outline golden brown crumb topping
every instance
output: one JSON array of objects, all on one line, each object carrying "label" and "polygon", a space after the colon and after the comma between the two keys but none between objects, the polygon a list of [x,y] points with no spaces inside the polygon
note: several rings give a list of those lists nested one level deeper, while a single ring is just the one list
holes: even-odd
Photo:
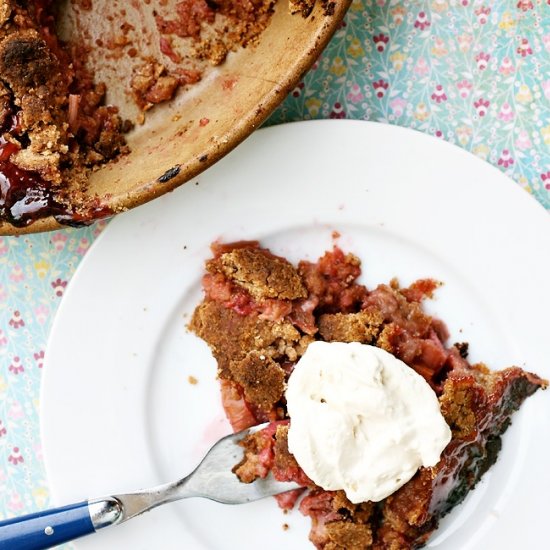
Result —
[{"label": "golden brown crumb topping", "polygon": [[321,336],[325,341],[356,342],[371,344],[375,341],[381,329],[383,319],[379,312],[375,310],[364,310],[357,313],[346,313],[324,314],[320,315],[318,321],[319,332]]},{"label": "golden brown crumb topping", "polygon": [[[483,364],[470,364],[467,359],[468,345],[463,343],[447,347],[448,332],[443,322],[428,315],[422,308],[422,300],[431,296],[440,283],[424,278],[403,289],[395,279],[370,290],[356,282],[361,272],[359,259],[336,248],[325,254],[317,263],[301,262],[296,271],[289,263],[251,241],[213,247],[215,257],[207,262],[207,273],[204,278],[205,300],[196,308],[190,328],[208,343],[218,362],[224,407],[235,431],[269,420],[268,426],[243,440],[244,458],[233,470],[241,480],[248,483],[272,473],[276,480],[296,482],[306,488],[300,507],[301,512],[311,518],[310,540],[320,550],[411,550],[424,545],[442,517],[465,497],[496,459],[501,445],[501,435],[510,424],[510,416],[530,394],[547,386],[547,382],[516,367],[492,372]],[[452,439],[435,467],[420,469],[410,481],[381,502],[352,504],[342,491],[324,491],[309,480],[288,448],[289,420],[284,397],[285,381],[310,342],[315,340],[371,343],[394,354],[426,379],[438,396],[442,412],[452,431]],[[294,491],[277,497],[280,506],[287,511],[294,506],[301,492]]]},{"label": "golden brown crumb topping", "polygon": [[232,379],[240,385],[243,389],[245,399],[254,404],[267,411],[271,410],[274,405],[282,398],[285,387],[285,371],[271,357],[257,351],[250,351],[243,359],[230,362],[230,368]]},{"label": "golden brown crumb topping", "polygon": [[275,298],[285,300],[290,300],[307,297],[307,292],[296,270],[287,260],[274,256],[270,256],[255,248],[240,248],[224,254],[216,261],[208,264],[207,269],[219,270],[229,279],[249,292],[254,299],[259,301],[265,298]]}]

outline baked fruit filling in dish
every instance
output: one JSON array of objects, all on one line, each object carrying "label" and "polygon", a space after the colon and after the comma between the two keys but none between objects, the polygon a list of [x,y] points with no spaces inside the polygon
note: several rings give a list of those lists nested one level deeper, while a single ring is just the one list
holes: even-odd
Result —
[{"label": "baked fruit filling in dish", "polygon": [[[223,406],[234,432],[268,421],[270,426],[242,440],[246,456],[233,470],[245,484],[271,474],[278,480],[295,481],[304,488],[277,496],[280,507],[288,511],[298,504],[300,511],[311,518],[310,540],[319,550],[356,549],[402,550],[423,547],[443,516],[463,500],[497,458],[501,445],[501,437],[509,425],[511,416],[528,397],[548,382],[516,366],[494,372],[482,363],[469,364],[467,343],[448,344],[449,333],[444,322],[425,313],[422,303],[435,292],[440,283],[426,278],[402,288],[396,279],[369,289],[356,281],[361,273],[361,260],[335,246],[314,263],[302,260],[297,267],[251,240],[227,244],[214,243],[203,280],[204,299],[194,312],[189,328],[208,344],[217,362]],[[341,489],[323,489],[309,477],[288,448],[293,419],[288,414],[286,390],[295,369],[305,368],[300,360],[310,345],[316,341],[363,344],[377,347],[402,361],[428,384],[450,433],[436,462],[429,467],[421,466],[409,480],[383,499],[357,502]],[[342,407],[348,402],[343,396]]]},{"label": "baked fruit filling in dish", "polygon": [[[25,227],[37,219],[52,216],[60,223],[78,225],[115,213],[85,192],[90,172],[130,151],[125,136],[135,125],[143,124],[146,112],[200,81],[210,68],[223,62],[230,52],[252,45],[269,23],[276,0],[183,0],[177,1],[157,0],[135,3],[111,3],[95,0],[0,0],[0,218],[17,227]],[[94,62],[112,72],[121,67],[132,70],[123,85],[132,116],[127,120],[118,109],[124,106],[109,104],[107,84],[96,79]],[[308,16],[311,9],[298,9],[292,4],[289,11]],[[97,17],[89,16],[97,10]]]}]

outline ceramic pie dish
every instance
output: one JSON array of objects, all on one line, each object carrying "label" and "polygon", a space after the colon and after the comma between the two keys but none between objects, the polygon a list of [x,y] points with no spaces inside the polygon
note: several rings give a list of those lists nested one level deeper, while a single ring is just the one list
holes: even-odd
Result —
[{"label": "ceramic pie dish", "polygon": [[[230,53],[222,64],[210,68],[198,83],[148,112],[144,123],[135,127],[126,137],[130,152],[104,165],[90,175],[84,198],[93,198],[99,206],[89,221],[124,211],[149,201],[188,181],[224,156],[255,130],[294,87],[303,73],[313,64],[342,20],[351,0],[336,0],[327,8],[327,3],[317,2],[308,17],[290,15],[287,0],[278,0],[268,26],[254,44]],[[126,90],[125,64],[91,54],[96,80],[107,83],[107,101],[118,105],[122,116],[135,117],[135,108]],[[0,234],[19,234],[52,230],[62,227],[52,215],[35,221],[24,227],[16,227],[5,221],[0,221]],[[86,24],[95,29],[111,24],[105,14],[110,4],[96,0]],[[144,22],[152,33],[158,32],[152,19]],[[71,25],[69,20],[61,22]]]}]

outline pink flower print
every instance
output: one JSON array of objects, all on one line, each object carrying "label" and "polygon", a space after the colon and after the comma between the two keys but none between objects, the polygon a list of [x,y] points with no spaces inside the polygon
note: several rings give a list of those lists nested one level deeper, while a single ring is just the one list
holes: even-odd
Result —
[{"label": "pink flower print", "polygon": [[499,71],[502,75],[507,76],[513,73],[515,70],[514,66],[511,59],[508,56],[504,57],[499,68]]},{"label": "pink flower print", "polygon": [[489,101],[482,98],[479,98],[478,100],[474,102],[474,106],[476,110],[479,117],[484,117],[487,113],[488,108],[490,104],[490,102]]},{"label": "pink flower print", "polygon": [[530,148],[532,145],[527,131],[523,130],[521,130],[515,142],[516,147],[521,150],[525,150]]},{"label": "pink flower print", "polygon": [[22,318],[20,313],[17,309],[13,314],[11,320],[10,318],[9,324],[12,328],[17,329],[22,327],[26,325]]},{"label": "pink flower print", "polygon": [[499,118],[505,122],[508,122],[514,119],[514,112],[512,108],[508,102],[505,102],[502,106],[500,111],[498,115]]},{"label": "pink flower print", "polygon": [[443,138],[443,132],[440,130],[436,130],[434,133],[435,137],[439,138]]},{"label": "pink flower print", "polygon": [[546,34],[548,35],[543,36],[543,43],[546,50],[550,53],[550,34]]},{"label": "pink flower print", "polygon": [[[94,224],[93,235],[96,237],[105,229],[108,224],[109,223],[105,220],[100,220]],[[318,67],[318,60],[314,65],[311,70]]]},{"label": "pink flower print", "polygon": [[481,6],[475,10],[475,14],[477,17],[479,24],[482,25],[486,24],[488,20],[488,17],[491,11],[491,7]]},{"label": "pink flower print", "polygon": [[530,10],[534,8],[534,6],[531,0],[519,0],[517,4],[517,8],[525,12]]},{"label": "pink flower print", "polygon": [[488,65],[488,62],[490,58],[490,55],[486,53],[482,52],[481,52],[476,55],[475,59],[477,64],[478,69],[481,71],[486,69]]},{"label": "pink flower print", "polygon": [[342,119],[346,118],[346,114],[342,105],[338,102],[336,102],[329,116],[329,118],[334,119]]},{"label": "pink flower print", "polygon": [[14,420],[18,420],[24,417],[24,413],[21,404],[17,401],[13,403],[13,404],[8,411],[8,414],[10,418]]},{"label": "pink flower print", "polygon": [[43,459],[43,452],[42,447],[40,443],[38,443],[34,448],[36,458],[41,462]]},{"label": "pink flower print", "polygon": [[[550,80],[549,80],[542,82],[542,87],[545,97],[550,100]],[[1,297],[0,299],[1,301]]]},{"label": "pink flower print", "polygon": [[9,276],[10,280],[14,282],[20,282],[25,279],[24,271],[20,265],[16,265],[13,269]]},{"label": "pink flower print", "polygon": [[0,257],[8,253],[9,247],[6,240],[5,239],[0,237]]},{"label": "pink flower print", "polygon": [[298,98],[301,94],[304,88],[304,84],[303,82],[299,82],[297,86],[293,89],[292,94],[292,95],[294,98]]},{"label": "pink flower print", "polygon": [[8,461],[15,465],[19,464],[24,462],[24,459],[18,447],[13,447],[12,451],[8,457]]},{"label": "pink flower print", "polygon": [[514,159],[512,158],[510,153],[508,149],[504,149],[499,159],[498,160],[498,166],[501,166],[506,169],[514,164]]},{"label": "pink flower print", "polygon": [[417,62],[414,69],[414,72],[420,76],[428,75],[429,71],[429,67],[426,61],[423,57],[420,57]]},{"label": "pink flower print", "polygon": [[372,85],[374,89],[376,97],[380,99],[383,98],[389,86],[388,82],[385,81],[381,79],[373,82]]},{"label": "pink flower print", "polygon": [[14,512],[18,512],[22,510],[24,508],[24,504],[19,494],[14,492],[12,492],[9,499],[7,504],[9,509]]},{"label": "pink flower print", "polygon": [[439,38],[435,38],[433,47],[432,48],[432,54],[438,57],[442,57],[448,54],[448,51],[446,47],[445,43],[443,39],[438,37]]},{"label": "pink flower print", "polygon": [[21,374],[24,370],[24,368],[19,357],[18,356],[14,356],[8,368],[9,371],[16,375]]},{"label": "pink flower print", "polygon": [[430,98],[434,101],[439,104],[440,103],[447,100],[447,97],[445,93],[441,84],[437,84],[435,90],[432,94]]},{"label": "pink flower print", "polygon": [[43,368],[44,352],[45,351],[41,350],[40,351],[33,354],[34,359],[36,362],[38,368],[41,369]]},{"label": "pink flower print", "polygon": [[473,36],[470,34],[462,34],[457,37],[460,52],[465,52],[469,51],[470,48],[473,40]]},{"label": "pink flower print", "polygon": [[88,249],[90,247],[90,243],[88,239],[84,237],[80,239],[79,244],[76,250],[77,254],[83,255]]},{"label": "pink flower print", "polygon": [[350,91],[347,95],[347,100],[353,103],[357,103],[363,100],[365,98],[364,97],[358,84],[354,83],[351,87]]},{"label": "pink flower print", "polygon": [[545,173],[542,173],[540,176],[543,183],[545,187],[545,189],[550,190],[550,170]]},{"label": "pink flower print", "polygon": [[56,295],[56,296],[60,297],[62,296],[67,285],[67,281],[64,281],[59,278],[57,279],[51,283],[52,288],[53,288]]},{"label": "pink flower print", "polygon": [[41,304],[36,307],[35,312],[36,318],[38,322],[42,325],[47,321],[49,313],[49,308],[43,304]]},{"label": "pink flower print", "polygon": [[460,97],[464,99],[468,97],[473,87],[471,82],[467,80],[463,80],[459,82],[458,81],[457,86]]},{"label": "pink flower print", "polygon": [[418,14],[414,24],[414,27],[420,29],[418,30],[423,31],[431,25],[431,24],[425,12],[421,10]]},{"label": "pink flower print", "polygon": [[517,49],[517,53],[523,57],[526,57],[527,55],[531,55],[533,52],[530,46],[529,41],[527,38],[522,38],[520,42],[520,44]]},{"label": "pink flower print", "polygon": [[7,430],[3,425],[2,420],[0,420],[0,437],[6,436]]},{"label": "pink flower print", "polygon": [[60,232],[56,232],[52,237],[51,241],[56,251],[60,252],[65,246],[66,242],[68,238],[66,235]]},{"label": "pink flower print", "polygon": [[399,97],[394,99],[389,103],[389,105],[393,113],[396,117],[399,117],[404,113],[407,102],[405,99]]},{"label": "pink flower print", "polygon": [[8,341],[7,337],[3,330],[1,328],[0,330],[0,347],[3,347],[7,345]]},{"label": "pink flower print", "polygon": [[385,49],[389,41],[389,36],[385,35],[382,33],[378,34],[380,35],[374,35],[373,38],[374,43],[378,52],[383,52]]}]

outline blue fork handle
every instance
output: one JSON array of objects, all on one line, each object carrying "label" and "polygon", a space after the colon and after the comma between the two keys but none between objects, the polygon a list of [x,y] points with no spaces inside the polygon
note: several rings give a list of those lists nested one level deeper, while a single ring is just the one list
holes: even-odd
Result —
[{"label": "blue fork handle", "polygon": [[0,522],[0,550],[39,550],[48,548],[95,532],[95,528],[91,518],[88,501],[78,503]]}]

